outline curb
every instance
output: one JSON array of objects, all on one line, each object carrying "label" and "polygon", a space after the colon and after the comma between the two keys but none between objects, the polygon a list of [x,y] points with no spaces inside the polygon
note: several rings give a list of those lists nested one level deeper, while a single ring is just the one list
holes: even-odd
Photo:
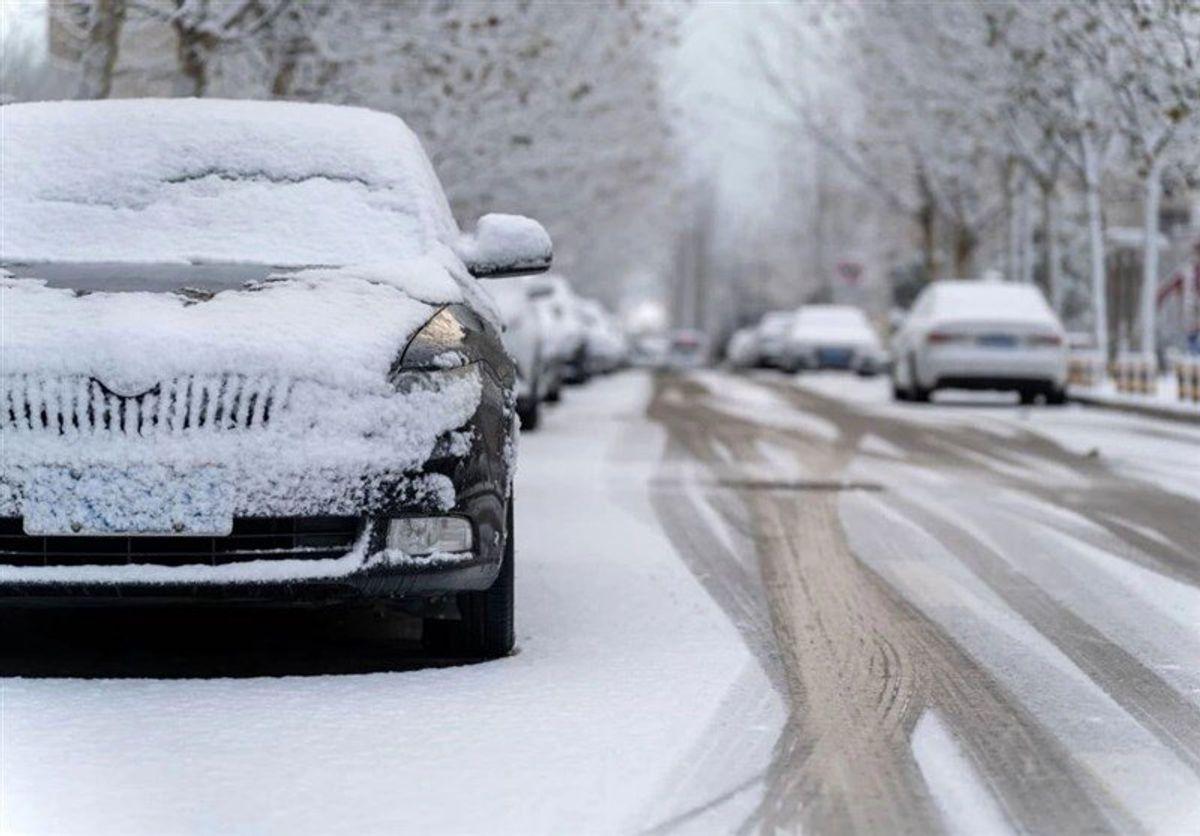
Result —
[{"label": "curb", "polygon": [[1133,402],[1116,401],[1097,396],[1068,392],[1069,401],[1085,405],[1178,422],[1192,424],[1200,424],[1200,410],[1193,413],[1181,410],[1174,410],[1152,405]]}]

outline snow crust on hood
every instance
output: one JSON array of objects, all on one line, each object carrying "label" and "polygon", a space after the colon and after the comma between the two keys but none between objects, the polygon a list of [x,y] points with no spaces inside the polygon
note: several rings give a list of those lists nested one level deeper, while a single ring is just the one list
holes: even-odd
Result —
[{"label": "snow crust on hood", "polygon": [[[29,490],[28,479],[37,478],[42,494],[72,491],[69,474],[52,468],[106,467],[125,471],[146,483],[146,495],[162,494],[147,474],[184,474],[202,467],[218,467],[237,514],[357,513],[383,491],[407,490],[411,499],[449,508],[455,501],[451,485],[406,479],[433,455],[441,438],[464,425],[479,407],[483,384],[474,366],[389,381],[389,372],[409,339],[445,303],[462,301],[465,287],[434,259],[418,259],[398,264],[303,270],[244,289],[223,291],[202,302],[177,293],[80,293],[9,275],[0,279],[0,403],[7,408],[0,418],[0,515],[20,515]],[[106,400],[101,387],[127,397],[119,408]]]},{"label": "snow crust on hood", "polygon": [[402,259],[431,251],[435,241],[451,243],[459,232],[419,141],[398,117],[361,108],[282,102],[141,99],[6,105],[2,111],[0,186],[0,256],[9,261],[249,261],[282,265],[349,264],[383,254]]},{"label": "snow crust on hood", "polygon": [[0,277],[0,374],[83,375],[102,379],[152,383],[178,375],[231,373],[307,378],[341,388],[377,390],[386,385],[387,372],[410,337],[435,313],[438,305],[464,301],[463,287],[434,259],[426,257],[393,264],[302,270],[244,289],[222,291],[202,302],[177,293],[78,293],[9,274]]}]

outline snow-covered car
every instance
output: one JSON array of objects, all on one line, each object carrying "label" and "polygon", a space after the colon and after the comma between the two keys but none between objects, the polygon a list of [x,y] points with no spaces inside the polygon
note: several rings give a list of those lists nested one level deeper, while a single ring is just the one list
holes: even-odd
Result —
[{"label": "snow-covered car", "polygon": [[630,341],[630,350],[629,354],[630,362],[634,367],[651,369],[664,367],[670,347],[670,339],[667,334],[659,333],[648,333],[634,336]]},{"label": "snow-covered car", "polygon": [[677,369],[691,369],[701,367],[707,364],[709,353],[709,341],[707,336],[704,332],[694,329],[684,329],[673,330],[669,336],[669,341],[665,363],[668,368]]},{"label": "snow-covered car", "polygon": [[517,410],[522,430],[535,430],[540,423],[541,407],[555,381],[556,374],[550,367],[548,360],[546,324],[537,304],[535,293],[527,278],[512,278],[490,281],[487,288],[495,301],[503,323],[502,342],[515,363],[517,378]]},{"label": "snow-covered car", "polygon": [[795,311],[772,311],[763,316],[758,326],[759,362],[761,366],[772,368],[784,368],[786,364],[786,339],[795,316]]},{"label": "snow-covered car", "polygon": [[583,325],[585,336],[584,361],[588,375],[608,374],[619,368],[626,362],[628,350],[626,339],[615,319],[599,302],[589,299],[580,299],[577,304],[577,313]]},{"label": "snow-covered car", "polygon": [[[548,275],[537,278],[531,285],[547,332],[552,361],[559,370],[559,383],[575,384],[586,382],[588,375],[586,367],[586,331],[578,312],[578,299],[565,278],[559,275]],[[555,385],[551,390],[549,399],[554,402],[558,399],[560,385]]]},{"label": "snow-covered car", "polygon": [[295,602],[392,604],[424,619],[427,639],[481,658],[503,655],[513,646],[513,497],[515,371],[501,341],[493,304],[475,278],[538,272],[550,266],[551,241],[537,222],[513,216],[485,215],[471,234],[461,234],[420,143],[398,117],[362,109],[294,103],[203,100],[116,100],[3,106],[0,262],[0,434],[0,600],[7,602]]},{"label": "snow-covered car", "polygon": [[784,368],[793,371],[805,369],[841,369],[852,370],[864,375],[877,374],[884,364],[884,351],[876,331],[860,308],[844,305],[818,304],[802,306],[791,322],[784,343]]},{"label": "snow-covered car", "polygon": [[725,353],[726,359],[730,366],[741,369],[754,368],[761,363],[759,332],[756,327],[746,327],[737,330],[732,334],[726,344]]},{"label": "snow-covered car", "polygon": [[1064,402],[1067,371],[1067,353],[1064,328],[1038,288],[1032,285],[998,281],[947,280],[935,282],[923,290],[893,341],[893,386],[897,399],[927,401],[933,391],[943,388],[1016,391],[1023,403],[1031,403],[1040,395],[1053,404]]}]

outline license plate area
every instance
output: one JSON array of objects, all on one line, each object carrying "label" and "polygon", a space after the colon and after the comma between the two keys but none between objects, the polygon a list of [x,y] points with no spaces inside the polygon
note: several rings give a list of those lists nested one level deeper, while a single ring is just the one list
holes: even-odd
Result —
[{"label": "license plate area", "polygon": [[86,468],[44,467],[31,469],[26,481],[23,508],[23,527],[26,534],[36,536],[74,536],[189,535],[226,536],[232,531],[234,490],[223,468],[211,466],[180,470],[165,466],[122,468],[107,466],[91,466]]},{"label": "license plate area", "polygon": [[977,337],[977,343],[980,347],[999,349],[1012,349],[1017,347],[1018,341],[1014,335],[1008,334],[986,334]]}]

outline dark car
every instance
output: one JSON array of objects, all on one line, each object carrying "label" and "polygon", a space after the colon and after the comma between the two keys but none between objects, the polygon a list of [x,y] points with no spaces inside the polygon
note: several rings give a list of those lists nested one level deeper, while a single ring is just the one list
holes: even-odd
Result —
[{"label": "dark car", "polygon": [[2,269],[0,276],[0,604],[384,602],[425,618],[427,638],[477,657],[504,656],[513,646],[515,375],[491,304],[475,278],[541,272],[550,265],[550,241],[537,222],[513,216],[485,215],[471,236],[460,233],[420,144],[397,117],[360,109],[290,103],[132,100],[4,106]]}]

